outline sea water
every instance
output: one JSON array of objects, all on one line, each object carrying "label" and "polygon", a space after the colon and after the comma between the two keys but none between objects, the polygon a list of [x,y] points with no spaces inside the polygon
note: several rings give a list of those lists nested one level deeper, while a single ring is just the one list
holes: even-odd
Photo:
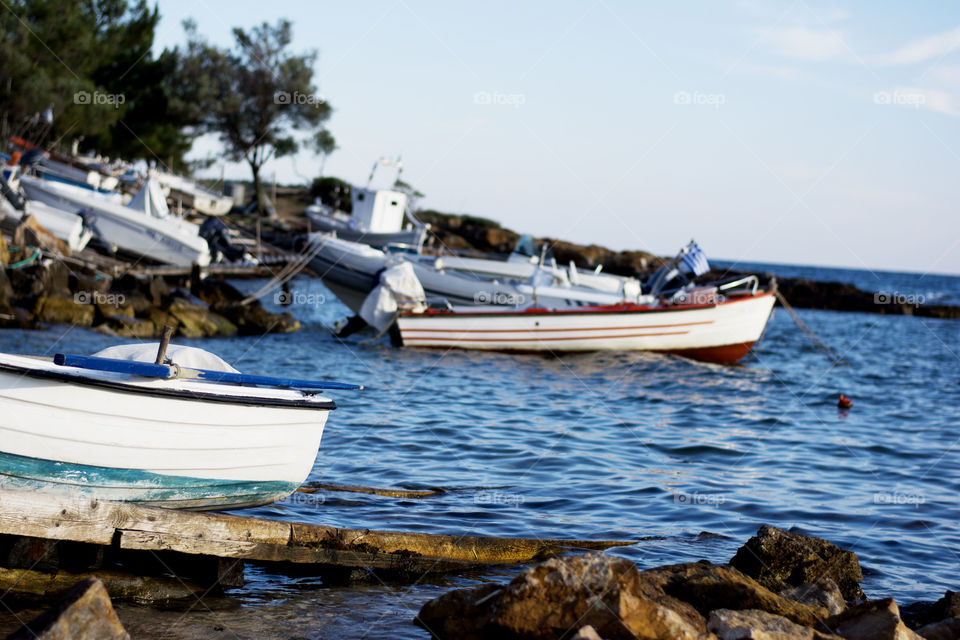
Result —
[{"label": "sea water", "polygon": [[[327,328],[349,312],[316,279],[294,279],[289,309],[304,325],[297,334],[183,341],[213,351],[244,372],[364,383],[364,392],[330,392],[340,407],[330,415],[310,482],[419,489],[442,487],[446,492],[414,500],[341,492],[298,493],[279,504],[244,511],[253,515],[345,527],[475,535],[638,540],[634,545],[610,551],[646,567],[702,559],[723,563],[764,523],[822,537],[859,554],[867,596],[893,596],[901,603],[938,598],[946,588],[958,589],[960,538],[960,321],[800,309],[801,316],[849,365],[836,365],[810,344],[784,311],[776,309],[760,347],[740,366],[721,366],[650,353],[599,353],[555,357],[397,348],[368,332],[340,341]],[[422,603],[449,589],[489,580],[506,581],[516,569],[498,569],[471,576],[422,579],[411,585],[374,583],[355,587],[326,587],[320,579],[276,574],[260,567],[247,567],[248,586],[230,593],[239,608],[225,612],[200,602],[189,611],[165,614],[164,623],[186,631],[222,627],[237,637],[259,637],[275,628],[278,637],[428,637],[411,622]],[[959,277],[766,265],[744,265],[784,276],[851,282],[871,291],[921,295],[934,304],[960,304]],[[59,352],[90,353],[119,341],[88,330],[54,327],[42,332],[0,331],[0,351],[47,355]],[[121,616],[137,629],[136,610],[121,605]],[[840,392],[854,400],[849,411],[836,408]],[[254,292],[262,282],[240,281],[237,286]],[[263,301],[280,311],[272,295]]]}]

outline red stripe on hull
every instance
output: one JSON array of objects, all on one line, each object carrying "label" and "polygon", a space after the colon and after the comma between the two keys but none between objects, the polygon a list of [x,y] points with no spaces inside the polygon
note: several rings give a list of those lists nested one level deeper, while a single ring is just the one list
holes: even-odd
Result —
[{"label": "red stripe on hull", "polygon": [[682,356],[701,361],[722,364],[729,364],[736,363],[747,355],[753,347],[754,342],[745,342],[743,343],[720,346],[666,351],[664,352]]},{"label": "red stripe on hull", "polygon": [[686,335],[688,331],[631,334],[627,334],[560,337],[541,337],[537,336],[521,338],[481,338],[459,337],[426,337],[405,335],[409,330],[400,332],[404,343],[414,344],[418,341],[436,342],[434,341],[467,343],[490,342],[509,343],[516,342],[528,342],[577,341],[585,340],[633,338],[672,335]]}]

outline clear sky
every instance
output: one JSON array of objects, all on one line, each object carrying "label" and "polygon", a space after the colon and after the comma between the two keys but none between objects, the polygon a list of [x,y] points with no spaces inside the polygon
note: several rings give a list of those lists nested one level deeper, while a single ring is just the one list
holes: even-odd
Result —
[{"label": "clear sky", "polygon": [[[777,1],[635,2],[631,1],[455,2],[404,0],[341,2],[161,1],[157,48],[183,44],[182,19],[193,18],[210,42],[231,44],[231,29],[287,17],[294,23],[294,51],[317,49],[316,85],[335,111],[328,125],[340,147],[326,162],[325,173],[363,184],[377,157],[403,155],[405,179],[426,194],[423,206],[493,218],[516,230],[616,248],[672,253],[693,236],[715,258],[960,274],[960,5],[952,3]],[[317,176],[319,160],[303,154],[271,163],[263,174],[289,184]],[[215,153],[216,143],[205,138],[195,145],[196,155]],[[226,176],[249,178],[249,170],[228,165]]]}]

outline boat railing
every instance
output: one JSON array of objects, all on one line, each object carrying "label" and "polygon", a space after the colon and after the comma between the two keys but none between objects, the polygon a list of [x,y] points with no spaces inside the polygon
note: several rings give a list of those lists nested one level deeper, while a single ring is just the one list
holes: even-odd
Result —
[{"label": "boat railing", "polygon": [[759,285],[759,278],[755,275],[750,275],[722,284],[718,283],[717,287],[720,291],[727,292],[740,287],[749,288],[751,295],[756,295]]}]

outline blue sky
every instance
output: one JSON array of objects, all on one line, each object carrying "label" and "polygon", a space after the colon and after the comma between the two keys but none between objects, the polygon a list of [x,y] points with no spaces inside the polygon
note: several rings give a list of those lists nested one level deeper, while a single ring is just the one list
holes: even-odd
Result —
[{"label": "blue sky", "polygon": [[[588,1],[450,3],[397,0],[358,2],[159,2],[158,49],[184,43],[181,21],[190,16],[210,42],[231,44],[230,29],[286,17],[294,22],[294,50],[317,49],[316,85],[335,111],[328,125],[341,147],[326,162],[325,173],[363,184],[375,159],[403,154],[404,178],[426,194],[423,206],[493,218],[518,231],[625,249],[672,253],[693,236],[710,256],[728,259],[960,274],[960,216],[957,211],[960,155],[960,6],[950,3],[709,1],[674,3]],[[264,173],[286,183],[317,175],[321,163],[306,153],[269,164]],[[217,143],[206,138],[195,145],[196,155],[215,154]],[[227,177],[249,177],[248,168],[240,165],[226,167]]]}]

